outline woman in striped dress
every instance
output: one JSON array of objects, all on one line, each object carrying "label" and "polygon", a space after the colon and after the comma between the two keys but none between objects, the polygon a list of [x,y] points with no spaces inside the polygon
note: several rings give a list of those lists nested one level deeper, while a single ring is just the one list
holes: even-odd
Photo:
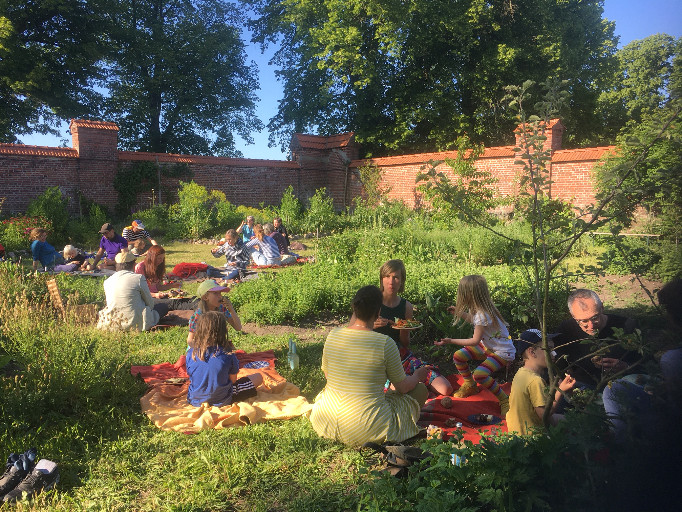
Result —
[{"label": "woman in striped dress", "polygon": [[[323,349],[322,367],[328,383],[316,399],[310,418],[313,427],[320,436],[337,440],[351,446],[357,446],[369,441],[381,443],[387,441],[400,442],[418,434],[417,419],[429,393],[422,382],[431,367],[425,366],[417,369],[413,375],[407,376],[404,371],[396,344],[390,337],[373,331],[374,322],[378,317],[382,301],[382,292],[376,286],[367,286],[360,289],[355,296],[352,303],[354,314],[348,327],[335,328],[329,335]],[[384,392],[384,384],[388,378],[396,390]]]},{"label": "woman in striped dress", "polygon": [[265,234],[262,224],[256,224],[254,228],[255,237],[243,245],[248,249],[255,264],[264,266],[269,265],[281,265],[281,255],[279,249],[275,240]]}]

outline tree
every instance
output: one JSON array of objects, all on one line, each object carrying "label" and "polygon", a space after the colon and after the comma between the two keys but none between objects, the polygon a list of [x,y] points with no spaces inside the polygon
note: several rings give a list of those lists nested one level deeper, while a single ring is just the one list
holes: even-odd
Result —
[{"label": "tree", "polygon": [[234,131],[251,143],[250,131],[261,129],[262,124],[255,116],[255,90],[259,89],[255,66],[245,63],[245,48],[239,28],[243,23],[243,14],[233,5],[223,0],[202,0],[191,2],[180,0],[124,0],[115,19],[119,28],[113,35],[117,55],[108,63],[108,80],[102,84],[109,88],[110,96],[105,105],[106,117],[118,123],[120,144],[126,149],[147,151],[236,156]]},{"label": "tree", "polygon": [[368,151],[377,156],[400,152],[451,148],[457,136],[466,134],[475,142],[489,145],[513,142],[504,138],[514,125],[514,114],[502,100],[504,84],[521,82],[521,77],[570,79],[572,101],[561,114],[569,133],[579,134],[574,142],[595,138],[600,131],[594,111],[602,75],[612,63],[615,50],[613,24],[602,19],[602,1],[498,0],[482,1],[415,0],[407,3],[388,0],[249,0],[260,17],[252,24],[256,40],[262,44],[281,43],[272,61],[281,68],[277,75],[284,83],[284,96],[277,115],[270,120],[271,143],[287,144],[292,132],[315,130],[323,134],[351,130]]},{"label": "tree", "polygon": [[670,86],[674,57],[679,59],[682,38],[677,40],[666,34],[656,34],[641,40],[633,41],[616,53],[618,64],[607,80],[606,88],[600,95],[598,103],[598,112],[603,120],[606,140],[615,141],[619,131],[625,127],[628,121],[639,124],[644,116],[664,106],[670,95]]},{"label": "tree", "polygon": [[17,136],[35,131],[42,133],[57,133],[54,127],[59,120],[75,116],[96,115],[100,96],[92,89],[93,81],[102,76],[98,62],[106,52],[106,35],[110,26],[106,13],[111,4],[106,0],[85,1],[77,0],[25,1],[11,0],[0,0],[0,142],[18,142]]}]

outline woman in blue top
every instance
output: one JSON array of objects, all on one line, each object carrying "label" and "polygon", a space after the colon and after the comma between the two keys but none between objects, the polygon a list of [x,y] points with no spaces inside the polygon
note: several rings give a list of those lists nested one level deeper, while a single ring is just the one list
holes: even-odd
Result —
[{"label": "woman in blue top", "polygon": [[30,245],[33,259],[33,269],[36,270],[40,267],[53,267],[54,265],[63,263],[63,258],[52,245],[46,242],[47,232],[44,228],[33,228],[30,233],[31,247]]},{"label": "woman in blue top", "polygon": [[276,241],[264,233],[264,229],[261,224],[257,224],[254,228],[255,238],[246,243],[245,247],[251,251],[251,256],[255,264],[260,265],[281,265],[281,255]]},{"label": "woman in blue top", "polygon": [[204,403],[214,406],[227,405],[253,397],[257,394],[256,388],[263,382],[260,373],[238,379],[239,363],[236,357],[232,352],[234,348],[227,335],[227,323],[224,315],[216,311],[209,311],[198,318],[196,328],[196,334],[193,341],[186,354],[186,367],[189,378],[188,401],[193,406],[200,406]]},{"label": "woman in blue top", "polygon": [[240,225],[236,230],[237,233],[241,233],[243,238],[243,242],[245,243],[254,238],[255,235],[254,230],[254,226],[255,220],[253,216],[249,215]]}]

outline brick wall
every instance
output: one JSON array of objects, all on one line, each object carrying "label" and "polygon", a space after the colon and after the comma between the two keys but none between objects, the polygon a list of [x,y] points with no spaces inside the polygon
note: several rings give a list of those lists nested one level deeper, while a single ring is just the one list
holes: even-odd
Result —
[{"label": "brick wall", "polygon": [[[70,126],[74,148],[50,148],[9,144],[0,144],[0,197],[6,197],[2,212],[24,212],[29,202],[50,186],[58,186],[66,196],[70,197],[72,213],[78,214],[75,200],[78,190],[88,198],[112,208],[118,200],[111,181],[119,167],[131,166],[138,161],[153,161],[162,166],[183,163],[190,167],[194,181],[208,188],[223,191],[230,202],[250,206],[278,204],[285,189],[291,185],[296,195],[304,202],[319,188],[326,187],[339,211],[363,192],[357,169],[370,162],[382,168],[385,184],[391,191],[389,196],[412,206],[420,204],[420,197],[415,185],[415,177],[431,161],[442,161],[456,156],[455,152],[424,153],[364,160],[359,160],[360,149],[351,132],[327,137],[302,134],[294,134],[291,144],[292,161],[243,159],[117,151],[118,127],[113,123],[85,120],[72,120]],[[552,149],[552,195],[585,206],[594,200],[592,171],[597,161],[613,148],[603,147],[574,150],[560,150],[564,127],[557,119],[548,124],[546,147]],[[504,196],[517,194],[519,166],[515,164],[514,146],[487,148],[476,164],[477,168],[487,170],[497,178],[496,193]],[[174,196],[177,191],[177,180],[163,177],[161,190],[170,190]],[[150,204],[150,198],[139,198],[142,209]],[[450,172],[446,164],[440,164],[438,170]]]}]

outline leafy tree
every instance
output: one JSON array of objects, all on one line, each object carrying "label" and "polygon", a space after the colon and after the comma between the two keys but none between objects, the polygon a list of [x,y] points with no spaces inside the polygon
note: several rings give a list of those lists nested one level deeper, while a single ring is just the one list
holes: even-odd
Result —
[{"label": "leafy tree", "polygon": [[598,111],[605,127],[605,137],[614,142],[619,132],[630,120],[635,123],[640,123],[644,115],[664,106],[669,97],[671,76],[673,72],[673,58],[679,59],[682,38],[677,40],[666,34],[656,34],[641,40],[633,41],[616,53],[618,64],[609,78],[606,89],[601,93],[598,103]]},{"label": "leafy tree", "polygon": [[560,2],[548,0],[468,0],[464,1],[426,0],[399,2],[388,0],[246,0],[254,6],[259,17],[252,23],[256,40],[262,44],[281,43],[272,61],[281,68],[277,75],[284,83],[284,96],[277,115],[270,120],[271,143],[287,144],[292,132],[315,130],[321,133],[355,130],[357,140],[374,155],[451,148],[457,135],[467,134],[473,141],[490,145],[511,142],[505,138],[515,125],[514,113],[503,101],[503,85],[521,82],[521,77],[569,79],[572,102],[563,108],[562,119],[578,142],[595,138],[600,130],[594,111],[602,77],[612,63],[615,46],[612,23],[602,19],[602,1],[567,0]]},{"label": "leafy tree", "polygon": [[305,228],[311,231],[315,231],[318,238],[320,231],[331,230],[336,226],[337,218],[333,204],[333,199],[328,195],[325,187],[316,190],[314,195],[311,197],[305,220]]},{"label": "leafy tree", "polygon": [[245,45],[241,39],[240,27],[243,23],[243,13],[234,5],[224,0],[200,0],[193,2],[178,0],[123,0],[115,19],[119,29],[112,33],[117,54],[109,63],[109,76],[104,85],[109,88],[110,96],[105,105],[106,116],[120,125],[119,139],[122,146],[130,150],[239,156],[235,148],[234,131],[251,143],[250,131],[261,129],[262,124],[255,116],[255,94],[258,84],[255,66],[245,64]]},{"label": "leafy tree", "polygon": [[17,136],[35,131],[42,133],[57,133],[54,127],[59,119],[96,114],[100,96],[92,89],[93,80],[101,77],[101,67],[97,64],[107,50],[106,35],[110,28],[107,12],[114,3],[107,0],[94,0],[86,2],[78,0],[24,1],[14,0],[0,0],[0,142],[18,142]]}]

